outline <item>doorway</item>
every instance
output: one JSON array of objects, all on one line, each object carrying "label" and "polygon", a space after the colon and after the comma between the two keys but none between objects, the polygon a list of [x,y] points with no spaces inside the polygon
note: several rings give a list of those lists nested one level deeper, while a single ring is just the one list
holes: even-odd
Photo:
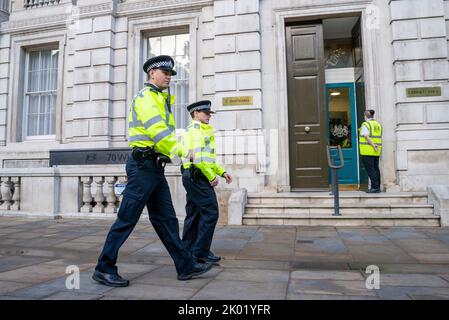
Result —
[{"label": "doorway", "polygon": [[359,117],[365,111],[364,94],[362,46],[360,16],[352,16],[290,23],[286,25],[287,86],[288,102],[290,166],[290,186],[292,191],[328,190],[330,178],[326,154],[326,145],[341,145],[345,161],[345,167],[339,171],[339,183],[343,185],[341,189],[359,189],[366,174],[360,164],[358,152],[358,128],[363,120]]}]

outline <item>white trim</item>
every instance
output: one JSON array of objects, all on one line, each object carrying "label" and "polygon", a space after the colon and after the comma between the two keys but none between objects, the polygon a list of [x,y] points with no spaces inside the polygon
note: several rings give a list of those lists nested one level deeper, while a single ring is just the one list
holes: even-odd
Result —
[{"label": "white trim", "polygon": [[[127,105],[129,105],[136,94],[141,88],[146,79],[143,78],[144,74],[142,68],[144,54],[146,57],[145,36],[151,31],[166,30],[172,28],[176,33],[176,29],[184,27],[187,29],[190,36],[190,66],[189,101],[196,100],[197,90],[197,80],[198,76],[197,71],[197,36],[198,31],[197,29],[198,19],[201,14],[201,10],[193,13],[177,14],[161,17],[150,17],[134,19],[130,18],[128,21],[128,55],[127,72],[130,82],[127,88]],[[126,130],[128,130],[128,123],[126,120]]]},{"label": "white trim", "polygon": [[66,31],[62,31],[42,32],[24,35],[11,36],[11,52],[10,73],[8,103],[8,117],[7,144],[17,144],[17,150],[20,150],[20,143],[26,139],[22,136],[18,139],[18,125],[17,117],[20,112],[19,107],[24,106],[23,99],[24,92],[20,91],[21,86],[24,88],[25,83],[20,81],[22,78],[24,70],[21,64],[21,58],[26,60],[25,53],[25,49],[30,48],[37,49],[53,47],[58,48],[59,52],[58,63],[58,68],[56,106],[55,145],[58,145],[62,134],[62,129],[63,107],[62,103],[64,94],[63,89],[64,72],[63,63],[65,59]]},{"label": "white trim", "polygon": [[291,188],[290,184],[289,141],[288,130],[285,135],[282,128],[288,129],[288,103],[287,82],[286,41],[285,25],[287,19],[307,18],[307,19],[324,17],[328,18],[332,15],[351,14],[361,14],[362,44],[364,70],[365,88],[365,97],[367,105],[374,105],[378,99],[375,99],[380,96],[379,87],[375,86],[378,70],[375,69],[375,59],[376,55],[371,53],[376,46],[374,31],[370,31],[365,28],[365,9],[373,2],[368,0],[361,3],[341,5],[337,4],[329,6],[306,7],[302,9],[294,8],[283,8],[274,10],[276,42],[277,70],[277,81],[275,81],[275,92],[278,92],[276,105],[279,105],[279,112],[278,127],[281,133],[279,136],[279,153],[284,155],[279,162],[279,173],[277,176],[277,186],[278,192],[290,192]]}]

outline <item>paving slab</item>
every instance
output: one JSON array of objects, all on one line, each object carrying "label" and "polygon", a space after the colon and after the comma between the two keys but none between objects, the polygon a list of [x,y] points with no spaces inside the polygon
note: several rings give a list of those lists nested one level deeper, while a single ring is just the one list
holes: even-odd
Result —
[{"label": "paving slab", "polygon": [[219,273],[215,279],[220,280],[250,281],[259,282],[269,282],[288,283],[289,279],[290,272],[286,271],[281,271],[258,269],[246,269],[228,268]]},{"label": "paving slab", "polygon": [[35,264],[49,261],[49,259],[44,257],[38,257],[16,256],[6,256],[8,257],[4,257],[0,258],[0,273],[3,272],[23,267],[28,266]]},{"label": "paving slab", "polygon": [[419,253],[444,253],[449,254],[449,245],[439,241],[431,239],[425,240],[427,241],[422,241],[422,239],[407,239],[403,240],[395,240],[393,241],[395,245],[408,252]]},{"label": "paving slab", "polygon": [[437,288],[415,287],[410,287],[388,286],[383,286],[381,285],[380,289],[376,291],[377,295],[384,300],[410,300],[414,297],[423,296],[433,296],[431,297],[447,300],[449,299],[449,288]]},{"label": "paving slab", "polygon": [[449,264],[449,254],[443,253],[445,254],[440,253],[436,254],[432,253],[416,253],[410,252],[409,254],[416,259],[421,262],[426,263],[438,263]]},{"label": "paving slab", "polygon": [[241,268],[254,269],[277,270],[290,270],[291,266],[290,267],[290,262],[281,261],[267,260],[259,260],[251,259],[253,260],[243,259],[230,259],[226,257],[222,257],[220,264],[223,268]]},{"label": "paving slab", "polygon": [[343,241],[338,238],[319,238],[317,239],[300,237],[296,239],[295,250],[297,252],[315,252],[338,253],[343,253],[348,252],[348,248],[346,246]]},{"label": "paving slab", "polygon": [[0,295],[4,295],[30,286],[30,284],[29,283],[25,283],[8,281],[0,281]]},{"label": "paving slab", "polygon": [[135,251],[135,254],[142,255],[148,255],[165,256],[169,256],[169,254],[167,250],[164,246],[162,242],[159,240],[145,246],[140,249]]},{"label": "paving slab", "polygon": [[241,258],[247,258],[266,259],[270,258],[276,260],[284,261],[288,261],[292,259],[294,255],[294,248],[292,243],[290,246],[283,245],[282,243],[263,243],[261,244],[249,243],[239,252],[238,257]]},{"label": "paving slab", "polygon": [[424,232],[412,227],[389,227],[391,228],[383,227],[376,227],[377,230],[383,235],[388,238],[392,240],[407,239],[428,239],[428,237]]},{"label": "paving slab", "polygon": [[288,289],[288,292],[292,294],[314,294],[339,295],[376,296],[375,292],[366,288],[365,280],[357,281],[343,281],[339,280],[317,279],[291,279]]},{"label": "paving slab", "polygon": [[294,240],[296,236],[296,228],[286,228],[281,230],[277,229],[267,229],[259,230],[250,238],[249,243],[253,242],[257,243],[261,242],[278,243],[286,243],[291,244]]},{"label": "paving slab", "polygon": [[286,292],[287,284],[282,283],[270,282],[267,283],[259,282],[224,280],[214,280],[208,284],[192,297],[193,300],[208,300],[212,299],[223,300],[223,299],[230,300],[282,300],[286,299]]},{"label": "paving slab", "polygon": [[360,281],[364,281],[364,278],[360,272],[356,271],[334,271],[312,270],[300,270],[291,272],[291,279],[315,279],[338,280],[345,280]]},{"label": "paving slab", "polygon": [[433,233],[427,232],[426,234],[432,239],[439,241],[443,243],[447,246],[449,247],[449,232],[445,233]]},{"label": "paving slab", "polygon": [[11,281],[15,281],[27,283],[39,283],[54,279],[65,274],[65,267],[63,266],[52,265],[52,264],[41,263],[8,271],[0,273],[0,280]]},{"label": "paving slab", "polygon": [[78,293],[75,291],[69,292],[65,291],[67,292],[58,292],[43,299],[44,300],[97,300],[102,297],[104,296],[102,295],[90,294]]},{"label": "paving slab", "polygon": [[[443,264],[420,264],[418,263],[410,264],[392,263],[394,264],[386,263],[381,263],[376,265],[379,267],[380,272],[393,273],[409,273],[432,274],[442,273],[447,272],[448,266]],[[351,262],[349,264],[351,269],[357,270],[361,270],[364,272],[369,264],[365,263]]]},{"label": "paving slab", "polygon": [[193,288],[183,287],[171,287],[164,285],[159,286],[155,285],[143,284],[135,284],[129,287],[121,288],[114,288],[106,294],[116,297],[125,297],[129,299],[140,299],[163,300],[182,299],[180,300],[188,299],[196,293],[197,289]]},{"label": "paving slab", "polygon": [[340,295],[332,294],[334,295],[318,294],[306,294],[290,293],[290,291],[287,295],[287,300],[380,300],[380,298],[376,296],[366,296],[360,295],[362,296],[352,295]]},{"label": "paving slab", "polygon": [[223,269],[219,267],[213,267],[210,271],[193,279],[182,281],[177,280],[177,275],[174,268],[168,267],[160,267],[153,271],[139,277],[133,280],[132,284],[136,283],[140,283],[154,285],[159,286],[180,287],[184,287],[198,289],[204,287],[208,283],[214,279]]},{"label": "paving slab", "polygon": [[449,287],[449,283],[444,279],[436,275],[428,274],[416,274],[410,273],[410,274],[388,273],[380,272],[380,286],[400,286],[404,287],[408,286],[415,287]]},{"label": "paving slab", "polygon": [[392,244],[386,245],[382,245],[375,244],[371,245],[347,245],[350,253],[355,261],[362,262],[369,262],[373,264],[385,262],[404,263],[411,263],[416,262],[416,259],[400,248]]}]

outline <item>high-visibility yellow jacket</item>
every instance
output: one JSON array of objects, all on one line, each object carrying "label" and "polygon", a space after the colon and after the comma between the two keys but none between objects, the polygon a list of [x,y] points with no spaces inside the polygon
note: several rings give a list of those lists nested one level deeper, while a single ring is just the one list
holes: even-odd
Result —
[{"label": "high-visibility yellow jacket", "polygon": [[[198,121],[193,120],[184,133],[182,139],[182,153],[184,156],[190,153],[193,155],[193,164],[200,169],[209,181],[213,181],[217,175],[221,176],[225,173],[225,169],[216,163],[216,145],[212,125],[204,124]],[[183,167],[188,169],[192,163],[189,158],[183,159]]]},{"label": "high-visibility yellow jacket", "polygon": [[[169,106],[166,102],[168,93],[157,90],[151,86],[147,85],[135,96],[130,107],[129,118],[129,145],[132,147],[154,147],[155,151],[172,158],[178,153],[180,149],[176,138],[175,131],[176,127],[174,118]],[[170,105],[174,103],[175,98],[172,94],[170,97]]]},{"label": "high-visibility yellow jacket", "polygon": [[379,122],[373,120],[363,122],[361,127],[359,130],[360,134],[362,126],[365,126],[369,131],[369,136],[373,143],[378,146],[378,152],[370,145],[365,137],[360,135],[359,139],[359,143],[360,155],[371,156],[380,156],[382,149],[382,127]]}]

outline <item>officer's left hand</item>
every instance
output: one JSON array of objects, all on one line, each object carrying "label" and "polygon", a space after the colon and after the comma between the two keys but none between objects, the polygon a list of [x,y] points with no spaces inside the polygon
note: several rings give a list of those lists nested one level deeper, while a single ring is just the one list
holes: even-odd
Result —
[{"label": "officer's left hand", "polygon": [[230,174],[226,173],[225,172],[223,176],[225,179],[227,184],[233,183],[232,182],[232,176]]},{"label": "officer's left hand", "polygon": [[217,186],[219,182],[217,178],[213,179],[215,180],[210,181],[211,186],[213,187]]}]

